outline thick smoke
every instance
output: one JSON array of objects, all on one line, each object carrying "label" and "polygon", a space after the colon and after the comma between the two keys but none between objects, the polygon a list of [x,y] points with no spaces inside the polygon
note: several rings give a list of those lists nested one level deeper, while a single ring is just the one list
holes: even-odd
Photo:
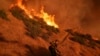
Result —
[{"label": "thick smoke", "polygon": [[0,9],[8,9],[9,5],[10,7],[10,2],[9,2],[6,0],[0,0]]},{"label": "thick smoke", "polygon": [[82,16],[79,20],[81,29],[85,32],[90,33],[95,37],[99,37],[100,39],[100,34],[99,36],[100,30],[100,0],[92,0],[88,1],[88,4],[86,12],[83,16],[83,18]]},{"label": "thick smoke", "polygon": [[42,4],[45,8],[45,11],[51,14],[55,14],[55,19],[56,23],[60,26],[60,29],[65,30],[63,29],[72,28],[77,29],[79,31],[86,32],[84,33],[89,33],[96,37],[98,37],[100,32],[100,24],[99,26],[100,18],[99,20],[100,16],[99,18],[100,14],[99,15],[100,11],[100,1],[98,0],[61,0],[63,1],[59,0],[30,0],[33,1],[29,3],[34,5],[32,6],[35,7],[37,10],[41,8]]},{"label": "thick smoke", "polygon": [[[86,32],[84,33],[89,33],[96,37],[98,37],[100,32],[100,18],[99,20],[100,16],[99,18],[100,14],[100,0],[26,0],[27,2],[25,3],[26,5],[29,9],[33,8],[37,10],[35,11],[39,11],[41,8],[41,6],[44,6],[45,11],[51,14],[55,14],[55,22],[59,25],[61,30],[63,30],[69,28],[73,28],[78,30],[79,31]],[[2,4],[2,1],[5,5],[9,6],[7,5],[7,1],[9,5],[9,3],[14,3],[13,1],[15,0],[8,0],[10,1],[6,0],[0,0],[0,4]],[[1,7],[6,7],[4,6],[0,6]]]}]

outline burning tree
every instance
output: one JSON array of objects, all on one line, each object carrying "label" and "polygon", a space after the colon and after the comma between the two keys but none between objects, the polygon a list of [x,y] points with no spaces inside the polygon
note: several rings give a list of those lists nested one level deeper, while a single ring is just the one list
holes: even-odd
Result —
[{"label": "burning tree", "polygon": [[38,37],[39,36],[44,38],[45,36],[47,38],[52,35],[52,34],[57,33],[59,32],[58,27],[58,26],[54,21],[54,15],[49,15],[48,13],[44,12],[43,8],[39,11],[42,13],[38,13],[34,11],[33,10],[34,14],[34,15],[31,14],[29,10],[26,9],[26,8],[22,3],[23,0],[18,0],[16,4],[14,4],[10,7],[10,11],[14,17],[16,17],[18,19],[23,21],[26,26],[26,30],[27,30],[26,34],[32,37]]}]

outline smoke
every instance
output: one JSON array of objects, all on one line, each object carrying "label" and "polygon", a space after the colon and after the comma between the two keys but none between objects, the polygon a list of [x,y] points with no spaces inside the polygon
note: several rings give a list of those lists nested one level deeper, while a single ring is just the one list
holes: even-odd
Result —
[{"label": "smoke", "polygon": [[11,2],[12,4],[14,0],[0,0],[0,9],[3,9],[8,10],[10,5],[11,5]]},{"label": "smoke", "polygon": [[99,37],[100,39],[100,34],[99,36],[100,30],[100,16],[99,18],[100,14],[100,0],[92,0],[88,1],[87,9],[83,16],[83,18],[82,16],[79,20],[81,29],[85,32],[92,34],[94,37]]},{"label": "smoke", "polygon": [[[43,0],[45,1],[38,0],[38,2],[37,6],[40,6],[36,8],[40,8],[41,5],[43,5],[45,9],[45,11],[51,14],[55,14],[55,20],[61,28],[62,29],[69,28],[73,28],[78,27],[78,21],[77,23],[79,15],[81,10],[84,6],[81,4],[85,1],[75,0],[69,0],[71,1],[67,0],[61,0],[63,1],[59,0],[52,0],[54,1],[50,0]],[[76,26],[75,27],[75,25],[76,25]]]},{"label": "smoke", "polygon": [[50,0],[45,0],[40,2],[42,3],[40,4],[43,4],[45,8],[45,11],[49,12],[47,13],[55,14],[56,17],[55,20],[58,24],[62,30],[69,28],[74,28],[78,30],[76,31],[80,31],[85,33],[89,33],[93,36],[96,37],[100,37],[99,32],[100,34],[100,18],[99,20],[100,16],[99,18],[100,14],[100,0],[61,0],[63,1],[59,0],[52,0],[54,1]]},{"label": "smoke", "polygon": [[[83,32],[92,34],[94,36],[98,37],[100,32],[100,18],[99,20],[100,16],[99,18],[100,14],[100,1],[98,0],[25,0],[28,2],[25,2],[25,4],[29,9],[33,8],[38,11],[40,11],[42,5],[43,7],[44,5],[44,10],[50,14],[54,14],[55,16],[55,21],[59,26],[61,30],[67,29],[70,28],[74,28],[78,30],[78,31],[82,31]],[[8,0],[10,1],[6,0],[1,0],[0,3],[1,4],[5,4],[5,6],[0,6],[1,7],[5,7],[6,5],[9,6],[8,4],[10,3],[14,3],[15,0]]]}]

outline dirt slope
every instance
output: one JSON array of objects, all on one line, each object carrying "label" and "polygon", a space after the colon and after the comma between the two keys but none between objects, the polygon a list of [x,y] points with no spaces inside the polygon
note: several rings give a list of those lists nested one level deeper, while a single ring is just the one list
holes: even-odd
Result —
[{"label": "dirt slope", "polygon": [[[9,11],[8,14],[9,12],[8,19],[10,20],[6,20],[2,18],[0,18],[0,51],[1,49],[0,54],[0,56],[50,56],[50,53],[48,49],[49,45],[49,42],[40,37],[34,38],[25,34],[26,31],[28,31],[24,28],[26,27],[22,20],[20,20],[13,16],[12,15]],[[68,35],[70,36],[66,38],[64,42],[58,45],[58,49],[61,53],[62,56],[100,56],[100,51],[99,53],[100,48],[100,44],[94,40],[93,39],[91,40],[86,39],[81,43],[79,42],[83,40],[84,39],[80,39],[83,37],[79,37],[77,41],[77,38],[74,39],[74,40],[70,38],[74,35]],[[52,40],[58,39],[59,41],[63,41],[62,40],[65,36],[61,39],[58,35],[58,37],[55,35],[54,35],[47,40],[49,40],[54,41]],[[94,42],[93,43],[93,44],[90,43]],[[63,32],[62,30],[61,32]],[[83,43],[85,44],[82,44]]]}]

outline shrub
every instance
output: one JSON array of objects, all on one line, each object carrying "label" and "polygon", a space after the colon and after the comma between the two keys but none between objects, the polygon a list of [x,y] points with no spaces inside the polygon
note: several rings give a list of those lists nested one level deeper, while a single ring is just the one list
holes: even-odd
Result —
[{"label": "shrub", "polygon": [[6,12],[2,9],[0,11],[0,17],[5,20],[8,20]]},{"label": "shrub", "polygon": [[[51,26],[48,26],[44,21],[37,17],[35,17],[32,19],[29,18],[22,9],[17,6],[16,6],[12,8],[11,7],[10,11],[14,17],[15,17],[20,20],[22,20],[26,27],[24,28],[27,30],[26,34],[34,38],[34,37],[38,37],[38,36],[46,38],[44,37],[48,37],[52,35],[52,33],[56,33],[60,31],[58,29]],[[45,31],[44,32],[44,30],[45,30]],[[49,33],[49,34],[48,35],[48,33]]]}]

